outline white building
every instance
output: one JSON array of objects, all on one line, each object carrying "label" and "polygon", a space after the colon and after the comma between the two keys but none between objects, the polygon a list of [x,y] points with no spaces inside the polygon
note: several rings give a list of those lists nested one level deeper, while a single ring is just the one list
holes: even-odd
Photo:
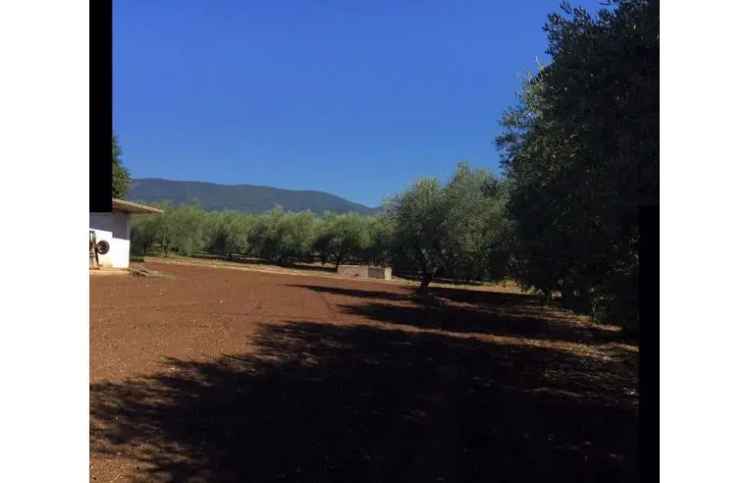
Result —
[{"label": "white building", "polygon": [[112,203],[112,212],[90,212],[90,237],[93,233],[97,244],[98,260],[98,266],[105,268],[116,268],[125,269],[129,267],[130,251],[130,214],[158,214],[164,212],[157,208],[113,198]]}]

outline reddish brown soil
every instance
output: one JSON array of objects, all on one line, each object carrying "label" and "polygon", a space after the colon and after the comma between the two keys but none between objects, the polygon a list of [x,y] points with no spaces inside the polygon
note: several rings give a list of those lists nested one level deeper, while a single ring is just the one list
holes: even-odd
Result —
[{"label": "reddish brown soil", "polygon": [[147,262],[147,268],[171,275],[163,278],[123,276],[91,277],[91,477],[93,481],[307,481],[332,482],[439,481],[637,481],[637,347],[624,342],[613,327],[595,327],[562,311],[541,307],[533,297],[512,293],[436,288],[429,299],[415,297],[413,287],[394,284]]}]

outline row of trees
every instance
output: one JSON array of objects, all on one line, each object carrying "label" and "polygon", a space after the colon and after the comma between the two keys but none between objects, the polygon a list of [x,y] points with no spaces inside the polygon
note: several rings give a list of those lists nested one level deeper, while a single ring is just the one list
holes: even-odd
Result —
[{"label": "row of trees", "polygon": [[372,217],[356,214],[328,214],[317,216],[310,212],[286,212],[278,208],[262,214],[252,214],[229,211],[217,212],[204,211],[196,204],[174,206],[167,202],[156,204],[165,211],[163,215],[135,217],[132,231],[133,252],[141,254],[157,252],[164,257],[174,253],[189,256],[199,253],[209,253],[230,259],[237,256],[257,257],[281,265],[317,259],[325,263],[338,264],[353,260],[380,263],[385,255],[373,241],[387,237],[386,226],[379,217]]},{"label": "row of trees", "polygon": [[374,217],[352,213],[315,215],[310,212],[286,212],[280,209],[260,214],[229,212],[206,212],[196,205],[173,206],[168,203],[160,203],[164,215],[147,215],[135,219],[132,232],[132,245],[135,253],[149,253],[193,255],[202,252],[231,258],[238,255],[259,258],[280,264],[316,261],[338,265],[347,262],[394,265],[397,270],[419,274],[424,291],[435,277],[442,276],[463,280],[481,280],[505,276],[512,231],[499,229],[505,225],[504,208],[506,201],[505,186],[486,170],[473,170],[465,163],[461,163],[450,181],[444,185],[434,178],[422,179],[403,193],[388,202],[383,213]]}]

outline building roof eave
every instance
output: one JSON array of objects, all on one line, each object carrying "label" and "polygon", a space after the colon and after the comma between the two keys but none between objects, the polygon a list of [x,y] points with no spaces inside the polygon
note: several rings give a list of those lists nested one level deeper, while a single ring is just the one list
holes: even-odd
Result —
[{"label": "building roof eave", "polygon": [[112,200],[112,212],[123,212],[133,214],[160,214],[164,212],[161,209],[120,199],[114,198]]}]

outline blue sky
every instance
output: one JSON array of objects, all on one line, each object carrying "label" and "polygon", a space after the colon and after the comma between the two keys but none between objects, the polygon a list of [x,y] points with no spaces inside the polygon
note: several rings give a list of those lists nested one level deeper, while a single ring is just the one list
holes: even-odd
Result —
[{"label": "blue sky", "polygon": [[[459,160],[500,173],[493,139],[499,132],[497,121],[505,109],[514,104],[522,77],[546,59],[546,38],[542,28],[548,13],[559,9],[559,1],[437,0],[390,0],[379,2],[320,0],[233,1],[229,0],[114,0],[114,126],[124,152],[123,158],[133,177],[155,177],[326,191],[371,206],[379,205],[384,197],[397,193],[422,176],[448,177]],[[572,4],[598,10],[598,1],[579,1]]]}]

